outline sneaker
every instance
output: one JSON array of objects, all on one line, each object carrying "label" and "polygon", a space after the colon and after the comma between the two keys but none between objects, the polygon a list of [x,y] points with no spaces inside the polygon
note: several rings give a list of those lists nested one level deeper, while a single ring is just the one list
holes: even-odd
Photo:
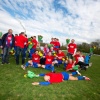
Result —
[{"label": "sneaker", "polygon": [[87,69],[89,66],[86,66]]},{"label": "sneaker", "polygon": [[8,61],[6,64],[10,64]]},{"label": "sneaker", "polygon": [[21,67],[24,71],[25,69],[25,68],[22,64]]},{"label": "sneaker", "polygon": [[1,65],[4,65],[4,63],[1,63]]},{"label": "sneaker", "polygon": [[89,63],[89,67],[93,66],[92,65],[92,63]]},{"label": "sneaker", "polygon": [[76,70],[77,74],[81,76],[81,74],[77,69],[77,72]]}]

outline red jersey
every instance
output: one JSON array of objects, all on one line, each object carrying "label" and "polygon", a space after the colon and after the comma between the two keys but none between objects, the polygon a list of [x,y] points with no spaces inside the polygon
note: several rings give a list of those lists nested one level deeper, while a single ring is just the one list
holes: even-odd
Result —
[{"label": "red jersey", "polygon": [[60,73],[48,73],[45,75],[50,76],[50,80],[48,81],[52,84],[53,83],[59,83],[63,81],[63,75]]},{"label": "red jersey", "polygon": [[45,55],[47,55],[49,51],[49,48],[44,47],[43,50]]},{"label": "red jersey", "polygon": [[29,38],[25,37],[26,41],[24,44],[25,47],[28,47],[28,39]]},{"label": "red jersey", "polygon": [[32,56],[32,61],[36,63],[39,63],[40,61],[40,56],[39,55],[34,53]]},{"label": "red jersey", "polygon": [[58,60],[63,60],[61,59],[65,56],[64,52],[59,53],[57,54],[58,58],[57,56]]},{"label": "red jersey", "polygon": [[56,43],[57,44],[55,45],[60,47],[60,42],[58,40]]},{"label": "red jersey", "polygon": [[6,39],[6,46],[10,47],[12,43],[12,35],[8,34],[7,38]]},{"label": "red jersey", "polygon": [[36,49],[38,43],[36,39],[34,39],[32,40],[33,46],[32,48]]},{"label": "red jersey", "polygon": [[70,69],[74,66],[73,65],[74,62],[70,63],[68,63],[66,67],[66,70]]},{"label": "red jersey", "polygon": [[48,55],[44,57],[46,58],[45,64],[52,64],[53,58],[55,57],[51,56]]},{"label": "red jersey", "polygon": [[20,48],[24,48],[24,43],[26,42],[26,38],[22,35],[19,35],[16,39],[16,46],[19,46]]},{"label": "red jersey", "polygon": [[78,59],[80,56],[81,55],[77,54],[74,56],[76,62],[74,63],[77,64],[78,63]]},{"label": "red jersey", "polygon": [[51,41],[50,44],[54,45],[54,41]]},{"label": "red jersey", "polygon": [[72,43],[68,44],[68,53],[74,54],[74,52],[77,47],[77,45]]},{"label": "red jersey", "polygon": [[18,36],[13,37],[15,38],[15,46],[17,46],[17,40]]}]

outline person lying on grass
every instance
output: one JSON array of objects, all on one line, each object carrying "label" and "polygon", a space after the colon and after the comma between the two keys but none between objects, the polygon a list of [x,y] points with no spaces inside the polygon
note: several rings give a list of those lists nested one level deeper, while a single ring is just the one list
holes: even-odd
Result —
[{"label": "person lying on grass", "polygon": [[79,76],[75,77],[73,76],[77,74],[77,72],[73,72],[70,74],[66,73],[68,72],[63,72],[55,73],[49,72],[51,73],[44,74],[40,74],[37,76],[43,76],[44,78],[44,82],[33,82],[32,85],[46,85],[44,86],[49,85],[55,83],[59,83],[64,81],[65,80],[74,80],[72,81],[77,80],[89,80],[91,79],[85,76]]}]

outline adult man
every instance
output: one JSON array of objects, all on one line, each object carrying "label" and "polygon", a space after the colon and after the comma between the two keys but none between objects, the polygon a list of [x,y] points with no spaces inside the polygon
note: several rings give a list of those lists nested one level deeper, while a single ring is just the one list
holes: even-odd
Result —
[{"label": "adult man", "polygon": [[16,64],[19,65],[19,56],[21,51],[22,59],[22,64],[26,63],[25,62],[24,51],[24,44],[27,40],[25,36],[25,33],[23,32],[22,31],[16,39],[17,44],[16,45]]},{"label": "adult man", "polygon": [[14,37],[13,33],[12,35],[13,31],[12,29],[9,29],[8,32],[3,35],[2,40],[2,46],[1,46],[3,49],[2,64],[2,65],[6,63],[9,64],[9,52],[12,47],[14,47]]},{"label": "adult man", "polygon": [[75,44],[75,40],[73,39],[72,38],[71,43],[69,43],[67,47],[68,51],[67,55],[69,59],[70,58],[73,59],[73,57],[75,54],[77,50],[77,45]]},{"label": "adult man", "polygon": [[63,82],[65,80],[89,80],[91,79],[85,76],[81,76],[75,77],[73,76],[77,74],[77,72],[73,72],[70,74],[69,74],[66,72],[53,73],[51,72],[52,73],[42,74],[37,75],[39,76],[43,76],[45,81],[46,82],[33,82],[32,85],[50,85],[50,84]]}]

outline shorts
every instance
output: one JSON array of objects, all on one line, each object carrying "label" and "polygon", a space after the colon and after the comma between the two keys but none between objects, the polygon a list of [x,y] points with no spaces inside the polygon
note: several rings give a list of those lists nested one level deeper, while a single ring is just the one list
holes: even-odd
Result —
[{"label": "shorts", "polygon": [[38,64],[34,62],[33,61],[33,66],[34,68],[38,68]]},{"label": "shorts", "polygon": [[53,65],[49,64],[46,64],[45,67],[45,69],[50,70],[51,70],[51,66]]},{"label": "shorts", "polygon": [[63,76],[63,80],[68,80],[69,78],[69,74],[66,72],[61,72],[61,73]]}]

